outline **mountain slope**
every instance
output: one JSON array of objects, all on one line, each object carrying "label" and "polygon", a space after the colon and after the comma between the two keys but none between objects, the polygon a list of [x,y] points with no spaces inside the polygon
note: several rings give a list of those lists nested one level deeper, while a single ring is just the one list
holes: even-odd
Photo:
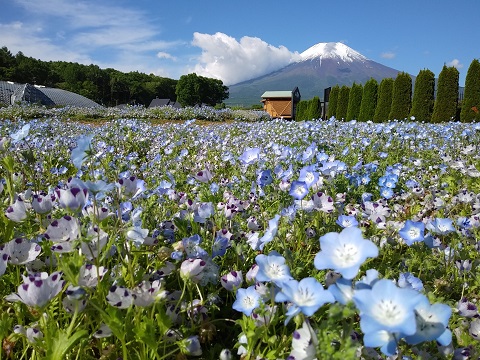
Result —
[{"label": "mountain slope", "polygon": [[384,78],[389,77],[395,78],[399,71],[370,60],[356,51],[341,43],[319,43],[304,51],[301,55],[301,60],[269,74],[237,84],[229,86],[230,96],[226,103],[232,105],[246,105],[259,104],[263,93],[268,90],[289,90],[298,86],[303,100],[318,96],[323,99],[324,89],[337,84],[351,86],[354,82],[363,84],[371,78],[380,81]]}]

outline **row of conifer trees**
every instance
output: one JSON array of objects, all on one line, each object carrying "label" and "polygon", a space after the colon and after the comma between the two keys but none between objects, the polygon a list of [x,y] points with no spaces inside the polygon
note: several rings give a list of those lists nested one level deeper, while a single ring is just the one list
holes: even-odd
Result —
[{"label": "row of conifer trees", "polygon": [[[338,119],[381,122],[389,119],[393,120],[414,119],[420,121],[435,123],[453,120],[457,121],[468,122],[480,120],[480,60],[474,59],[467,72],[463,99],[459,100],[459,71],[454,67],[449,67],[445,65],[439,75],[437,84],[435,84],[435,74],[428,69],[420,70],[415,80],[415,85],[412,91],[412,77],[406,73],[399,73],[395,79],[385,78],[379,84],[373,77],[363,85],[354,83],[351,87],[337,85],[332,87],[327,105],[326,119],[333,117]],[[322,118],[322,109],[319,97],[314,97],[313,99],[300,101],[297,105],[295,117],[297,121]]]}]

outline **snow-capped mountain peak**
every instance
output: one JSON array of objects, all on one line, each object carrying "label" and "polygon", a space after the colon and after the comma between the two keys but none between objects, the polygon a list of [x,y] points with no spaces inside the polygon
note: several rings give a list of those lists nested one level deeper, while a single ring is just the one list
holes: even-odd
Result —
[{"label": "snow-capped mountain peak", "polygon": [[330,42],[326,43],[318,43],[314,45],[300,54],[301,61],[312,60],[317,58],[324,59],[340,59],[345,62],[362,61],[362,62],[368,60],[366,57],[344,44],[339,42]]}]

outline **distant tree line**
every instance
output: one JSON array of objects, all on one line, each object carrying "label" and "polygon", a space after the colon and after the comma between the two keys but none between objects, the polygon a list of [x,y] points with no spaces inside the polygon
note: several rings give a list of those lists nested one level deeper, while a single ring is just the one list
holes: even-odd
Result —
[{"label": "distant tree line", "polygon": [[[402,120],[411,118],[416,120],[435,123],[452,120],[467,122],[480,121],[480,63],[476,58],[471,64],[467,73],[463,100],[459,101],[459,71],[454,67],[449,67],[445,65],[439,75],[436,90],[435,86],[435,75],[428,69],[420,70],[416,78],[412,94],[412,77],[406,73],[399,73],[395,79],[389,78],[384,79],[379,83],[373,78],[366,82],[364,86],[354,83],[351,87],[335,85],[330,91],[326,117],[330,118],[334,115],[337,119],[380,122],[390,119]],[[317,97],[310,100],[302,100],[297,105],[296,120],[306,120],[317,119],[321,117],[321,103]],[[312,102],[318,103],[320,109],[315,113],[308,111]]]},{"label": "distant tree line", "polygon": [[140,104],[148,106],[153,98],[166,98],[178,102],[184,106],[192,106],[200,104],[216,105],[228,97],[228,90],[220,80],[203,77],[192,74],[183,76],[178,80],[157,76],[153,74],[148,75],[137,71],[126,73],[110,68],[102,69],[95,65],[84,65],[72,62],[56,61],[43,61],[24,55],[21,51],[14,55],[5,47],[1,47],[0,52],[0,80],[41,85],[58,88],[77,93],[105,106],[115,106],[121,104]]}]

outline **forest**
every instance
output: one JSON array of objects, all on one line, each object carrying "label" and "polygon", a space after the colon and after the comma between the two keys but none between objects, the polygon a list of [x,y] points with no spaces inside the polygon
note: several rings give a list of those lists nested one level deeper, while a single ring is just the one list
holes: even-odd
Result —
[{"label": "forest", "polygon": [[84,65],[77,63],[61,61],[44,61],[25,56],[21,51],[14,56],[7,47],[1,47],[0,52],[0,80],[41,85],[58,88],[77,93],[105,106],[115,106],[121,104],[140,104],[148,106],[152,99],[156,97],[176,100],[176,87],[178,80],[157,76],[153,74],[146,74],[135,71],[126,73],[110,68],[102,69],[96,65]]}]

